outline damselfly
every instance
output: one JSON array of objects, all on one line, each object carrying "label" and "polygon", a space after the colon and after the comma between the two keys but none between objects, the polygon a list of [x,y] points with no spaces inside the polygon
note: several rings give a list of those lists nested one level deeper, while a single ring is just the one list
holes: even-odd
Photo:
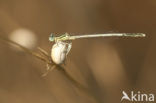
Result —
[{"label": "damselfly", "polygon": [[145,37],[146,35],[142,33],[110,33],[100,34],[96,34],[82,35],[72,35],[72,36],[67,33],[64,34],[60,36],[56,37],[55,38],[54,34],[51,34],[49,38],[49,41],[53,42],[53,41],[57,42],[58,41],[66,41],[78,39],[84,38],[88,38],[103,37]]},{"label": "damselfly", "polygon": [[[62,35],[57,37],[52,34],[50,35],[49,40],[50,42],[54,42],[56,43],[52,46],[51,53],[51,57],[54,63],[55,62],[56,64],[60,64],[63,63],[70,50],[72,46],[72,42],[70,41],[77,39],[88,38],[103,37],[145,37],[146,35],[142,33],[111,33],[101,34],[97,34],[81,35],[70,35],[67,33],[66,33]],[[70,42],[67,42],[68,41]]]}]

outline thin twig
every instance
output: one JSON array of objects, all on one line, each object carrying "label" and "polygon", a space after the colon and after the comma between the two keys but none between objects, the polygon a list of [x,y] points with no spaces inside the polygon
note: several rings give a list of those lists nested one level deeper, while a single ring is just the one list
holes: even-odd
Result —
[{"label": "thin twig", "polygon": [[45,62],[49,62],[48,61],[37,53],[32,51],[21,45],[17,43],[6,38],[2,36],[0,36],[0,40],[4,41],[5,43],[12,44],[20,48],[25,52],[33,56],[34,56],[39,59]]},{"label": "thin twig", "polygon": [[47,76],[48,73],[56,68],[56,65],[50,66],[52,65],[47,64],[47,68],[46,72],[41,76],[43,77]]},{"label": "thin twig", "polygon": [[42,54],[47,57],[49,58],[49,54],[44,50],[41,48],[39,47],[37,48],[41,53]]}]

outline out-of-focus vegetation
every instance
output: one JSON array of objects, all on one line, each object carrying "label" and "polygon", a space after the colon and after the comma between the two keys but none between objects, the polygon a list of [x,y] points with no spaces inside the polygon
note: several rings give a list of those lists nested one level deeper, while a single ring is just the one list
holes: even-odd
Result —
[{"label": "out-of-focus vegetation", "polygon": [[[77,81],[89,89],[93,95],[89,95],[76,87],[69,79],[58,70],[51,71],[45,78],[41,77],[42,73],[44,73],[46,69],[45,63],[19,50],[17,50],[10,46],[0,43],[0,103],[75,103],[93,103],[97,102],[104,103],[109,103],[120,102],[123,90],[129,91],[133,90],[143,91],[147,93],[156,93],[155,89],[156,85],[155,79],[156,67],[155,58],[156,60],[156,46],[155,48],[156,40],[156,28],[156,1],[150,0],[99,0],[71,0],[67,1],[59,0],[49,0],[45,1],[41,0],[0,0],[0,35],[9,38],[16,38],[19,43],[23,40],[23,45],[25,45],[32,50],[35,51],[38,46],[44,49],[50,54],[52,44],[48,40],[49,34],[52,32],[58,34],[67,32],[73,34],[86,34],[112,32],[141,32],[147,34],[147,38],[106,38],[108,39],[101,38],[77,40],[73,42],[73,46],[71,51],[68,56],[65,66],[66,71]],[[93,96],[97,99],[95,100],[91,97]],[[22,36],[26,34],[28,36]]]}]

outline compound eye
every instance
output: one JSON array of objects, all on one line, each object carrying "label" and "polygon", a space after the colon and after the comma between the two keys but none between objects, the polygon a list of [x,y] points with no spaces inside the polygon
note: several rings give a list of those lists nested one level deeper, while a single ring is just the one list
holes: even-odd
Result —
[{"label": "compound eye", "polygon": [[49,41],[54,41],[54,34],[52,32],[49,37]]}]

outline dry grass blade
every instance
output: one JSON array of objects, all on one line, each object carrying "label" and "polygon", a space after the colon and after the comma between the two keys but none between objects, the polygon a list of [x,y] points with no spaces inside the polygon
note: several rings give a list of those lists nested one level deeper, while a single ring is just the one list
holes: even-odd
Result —
[{"label": "dry grass blade", "polygon": [[41,76],[44,77],[48,75],[48,73],[56,68],[56,65],[50,66],[52,65],[47,64],[47,68],[46,72]]},{"label": "dry grass blade", "polygon": [[17,43],[6,38],[2,36],[0,36],[0,39],[6,43],[15,45],[16,46],[20,48],[25,52],[33,56],[34,56],[39,59],[45,62],[49,62],[47,60],[37,53],[32,51]]},{"label": "dry grass blade", "polygon": [[68,80],[70,80],[73,85],[74,85],[83,92],[87,95],[91,97],[93,100],[98,102],[99,103],[99,100],[94,95],[91,91],[81,84],[74,79],[68,74],[63,66],[55,64],[51,59],[51,58],[46,51],[40,48],[38,48],[38,49],[40,53],[34,52],[30,50],[15,42],[10,40],[9,39],[4,37],[0,35],[0,40],[8,44],[11,44],[16,46],[22,49],[24,52],[29,54],[43,61],[47,64],[47,70],[42,76],[44,77],[51,71],[55,69],[55,70],[59,70]]},{"label": "dry grass blade", "polygon": [[37,49],[38,49],[40,53],[41,51],[41,54],[49,58],[49,54],[44,50],[42,48],[38,47]]},{"label": "dry grass blade", "polygon": [[[17,43],[6,38],[2,36],[0,36],[0,40],[4,41],[6,43],[15,45],[19,47],[25,52],[33,56],[34,56],[39,59],[45,62],[46,63],[48,68],[47,67],[47,72],[52,69],[56,68],[60,71],[62,71],[63,75],[64,73],[66,77],[75,84],[79,84],[79,85],[81,84],[77,82],[65,71],[64,67],[60,66],[62,65],[58,65],[54,63],[53,63],[51,59],[49,59],[50,57],[47,52],[40,48],[38,48],[42,54],[46,56],[48,58],[45,58],[39,54],[28,49]],[[46,76],[47,74],[46,72]]]}]

